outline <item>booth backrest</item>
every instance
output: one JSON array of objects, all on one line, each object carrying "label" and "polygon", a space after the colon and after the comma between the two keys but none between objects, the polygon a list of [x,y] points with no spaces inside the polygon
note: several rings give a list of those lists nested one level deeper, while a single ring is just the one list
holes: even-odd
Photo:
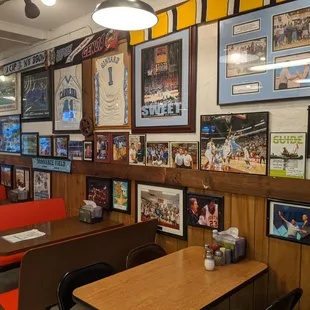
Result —
[{"label": "booth backrest", "polygon": [[76,239],[31,250],[26,253],[22,260],[19,283],[19,310],[40,310],[57,303],[57,296],[56,292],[59,282],[67,272],[92,264],[99,262],[104,262],[114,267],[117,272],[125,270],[126,257],[131,250],[139,246],[150,243],[154,243],[157,229],[157,219],[145,222],[139,223]]},{"label": "booth backrest", "polygon": [[0,185],[0,201],[6,200],[7,196],[6,189],[3,185]]},{"label": "booth backrest", "polygon": [[55,198],[53,199],[43,200],[12,204],[0,206],[0,231],[2,231],[40,223],[52,221],[61,219],[66,218],[66,212],[65,203],[62,198]]}]

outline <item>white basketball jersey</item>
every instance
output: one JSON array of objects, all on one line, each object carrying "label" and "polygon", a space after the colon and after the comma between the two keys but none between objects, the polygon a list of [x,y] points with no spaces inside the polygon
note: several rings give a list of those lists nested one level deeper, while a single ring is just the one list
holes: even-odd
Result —
[{"label": "white basketball jersey", "polygon": [[212,215],[209,211],[209,207],[208,206],[204,207],[206,208],[206,214],[205,218],[206,218],[207,225],[211,227],[218,228],[218,205],[215,205],[215,211]]},{"label": "white basketball jersey", "polygon": [[119,54],[102,58],[96,60],[95,92],[96,116],[96,123],[98,126],[117,125],[124,125],[125,109],[125,98],[124,94],[125,82],[125,77],[124,54]]}]

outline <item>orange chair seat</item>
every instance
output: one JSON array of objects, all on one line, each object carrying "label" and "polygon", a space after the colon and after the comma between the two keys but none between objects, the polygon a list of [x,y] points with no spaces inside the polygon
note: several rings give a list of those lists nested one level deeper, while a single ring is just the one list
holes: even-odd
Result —
[{"label": "orange chair seat", "polygon": [[25,253],[26,252],[21,252],[23,253],[20,253],[8,256],[0,256],[0,267],[3,266],[9,265],[15,263],[20,262]]},{"label": "orange chair seat", "polygon": [[4,293],[0,294],[0,305],[6,310],[18,310],[18,293],[19,293],[18,289],[17,289]]}]

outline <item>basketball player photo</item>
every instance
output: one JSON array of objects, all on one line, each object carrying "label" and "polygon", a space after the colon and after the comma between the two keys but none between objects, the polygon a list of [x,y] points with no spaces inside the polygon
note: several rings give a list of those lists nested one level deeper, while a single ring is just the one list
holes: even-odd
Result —
[{"label": "basketball player photo", "polygon": [[112,135],[112,157],[111,161],[114,163],[121,163],[125,164],[128,163],[128,133],[117,133],[113,134]]},{"label": "basketball player photo", "polygon": [[100,162],[109,163],[111,159],[111,134],[109,133],[99,132],[94,134],[95,156],[94,160],[96,161],[94,162]]},{"label": "basketball player photo", "polygon": [[188,193],[187,198],[187,217],[188,225],[200,227],[210,229],[215,229],[220,231],[224,229],[224,197],[216,196],[199,195],[194,193]]},{"label": "basketball player photo", "polygon": [[159,143],[161,142],[147,142],[146,145],[146,150],[147,166],[160,167],[170,167],[169,152],[169,142],[165,142]]},{"label": "basketball player photo", "polygon": [[129,135],[129,164],[134,165],[145,165],[146,163],[145,145],[146,137],[145,135]]}]

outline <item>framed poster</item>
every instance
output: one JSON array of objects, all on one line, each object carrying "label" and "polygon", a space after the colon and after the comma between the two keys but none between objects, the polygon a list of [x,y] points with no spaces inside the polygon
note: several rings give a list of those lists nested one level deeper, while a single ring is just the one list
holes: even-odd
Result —
[{"label": "framed poster", "polygon": [[124,164],[128,163],[128,144],[129,134],[126,132],[120,133],[122,132],[117,132],[119,133],[112,133],[112,155],[111,162],[114,163]]},{"label": "framed poster", "polygon": [[191,28],[168,35],[164,37],[143,43],[134,47],[133,62],[135,82],[135,87],[133,96],[134,108],[133,133],[155,133],[186,132],[195,132],[196,94],[196,27]]},{"label": "framed poster", "polygon": [[50,199],[51,197],[51,172],[44,171],[38,170],[33,170],[33,199],[36,200],[41,200]]},{"label": "framed poster", "polygon": [[142,165],[142,166],[146,165],[145,145],[146,141],[146,136],[144,135],[129,135],[129,164],[132,165]]},{"label": "framed poster", "polygon": [[219,196],[201,195],[194,193],[187,193],[187,224],[193,226],[210,229],[215,229],[220,231],[224,230],[224,196]]},{"label": "framed poster", "polygon": [[294,202],[271,199],[268,199],[267,218],[267,236],[280,239],[306,244],[310,245],[310,204],[303,203],[299,202]]},{"label": "framed poster", "polygon": [[93,141],[83,141],[83,160],[86,161],[93,161]]},{"label": "framed poster", "polygon": [[83,112],[82,91],[82,63],[77,65],[75,65],[54,70],[54,108],[53,131],[55,133],[80,133],[79,127]]},{"label": "framed poster", "polygon": [[146,145],[146,157],[147,155],[146,164],[147,166],[162,167],[170,167],[169,154],[169,142],[147,142]]},{"label": "framed poster", "polygon": [[48,121],[52,119],[51,87],[50,86],[50,71],[45,69],[39,69],[27,72],[21,74],[21,96],[22,100],[21,107],[21,118],[23,122],[30,121],[28,122]]},{"label": "framed poster", "polygon": [[64,158],[68,158],[68,148],[69,136],[53,136],[53,157]]},{"label": "framed poster", "polygon": [[199,143],[197,142],[170,142],[170,159],[171,167],[174,168],[195,169],[195,170],[199,169],[199,158],[198,154],[199,150]]},{"label": "framed poster", "polygon": [[200,135],[201,139],[200,148],[200,164],[201,170],[241,173],[263,175],[267,175],[268,134],[269,112],[254,112],[254,113],[206,115],[201,115],[201,124]]},{"label": "framed poster", "polygon": [[306,133],[298,132],[291,133],[279,132],[275,132],[270,134],[269,175],[273,177],[280,177],[293,178],[306,179]]},{"label": "framed poster", "polygon": [[112,192],[111,179],[93,177],[87,176],[86,179],[86,199],[89,200],[93,201],[99,206],[106,210],[110,210],[111,208],[111,202]]},{"label": "framed poster", "polygon": [[112,148],[111,143],[111,133],[101,132],[99,133],[100,132],[94,134],[95,152],[95,162],[97,162],[110,163],[111,159]]},{"label": "framed poster", "polygon": [[308,25],[310,4],[308,0],[298,0],[256,11],[220,21],[219,26],[218,71],[218,104],[222,105],[266,101],[286,99],[298,99],[310,97],[309,48],[310,44],[309,37],[310,30]]},{"label": "framed poster", "polygon": [[1,185],[2,185],[8,188],[12,188],[13,186],[13,175],[12,171],[13,167],[8,165],[2,165],[0,166],[1,174]]},{"label": "framed poster", "polygon": [[53,155],[53,136],[39,136],[39,156],[42,157],[52,157]]},{"label": "framed poster", "polygon": [[37,132],[35,133],[22,133],[21,136],[21,155],[26,156],[38,156],[39,137],[39,133]]},{"label": "framed poster", "polygon": [[79,161],[83,160],[83,141],[71,141],[70,139],[69,144],[69,148],[68,159],[73,160],[79,160]]},{"label": "framed poster", "polygon": [[30,197],[31,193],[30,192],[30,168],[14,166],[14,180],[15,178],[14,188],[19,188],[17,187],[25,188],[28,192]]},{"label": "framed poster", "polygon": [[186,220],[184,209],[185,195],[185,188],[174,187],[158,184],[152,184],[140,182],[136,182],[136,197],[137,201],[136,218],[137,222],[141,222],[153,219],[158,219],[158,233],[162,233],[167,235],[186,240],[187,239]]},{"label": "framed poster", "polygon": [[130,180],[118,179],[113,179],[112,182],[112,195],[113,199],[112,204],[112,210],[115,211],[124,213],[129,214],[131,214],[131,197],[130,193],[131,189],[131,184]]},{"label": "framed poster", "polygon": [[13,111],[17,110],[17,104],[16,85],[16,81],[17,77],[16,74],[11,74],[13,75],[5,76],[1,75],[0,78],[0,112],[4,112]]},{"label": "framed poster", "polygon": [[9,116],[0,116],[0,152],[11,153],[20,153],[21,151],[21,126],[20,115],[13,115]]}]

